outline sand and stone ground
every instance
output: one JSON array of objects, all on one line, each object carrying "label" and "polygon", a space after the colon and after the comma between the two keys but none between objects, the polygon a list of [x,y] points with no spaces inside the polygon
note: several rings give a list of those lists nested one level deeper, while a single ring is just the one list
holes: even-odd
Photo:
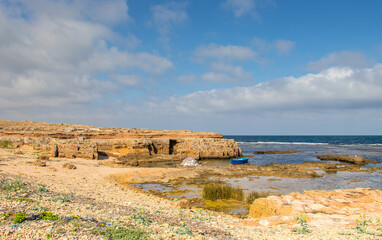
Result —
[{"label": "sand and stone ground", "polygon": [[[117,232],[116,228],[121,229],[140,229],[152,239],[382,239],[378,236],[365,233],[360,233],[353,229],[357,216],[346,216],[354,221],[353,226],[343,225],[340,221],[325,223],[324,216],[322,222],[316,226],[308,226],[313,232],[306,234],[291,233],[291,229],[296,226],[296,222],[268,227],[257,225],[252,219],[240,219],[229,215],[198,209],[184,209],[179,207],[177,202],[157,197],[138,190],[117,184],[110,175],[131,174],[141,171],[157,172],[161,169],[149,168],[117,168],[101,164],[98,160],[68,159],[53,158],[46,161],[46,166],[42,167],[33,165],[37,155],[33,150],[23,149],[17,155],[14,149],[0,149],[0,180],[1,186],[0,217],[0,239],[106,239],[105,233],[112,231]],[[26,220],[21,223],[12,223],[12,217],[17,211],[26,213]],[[57,220],[51,221],[40,219],[39,214],[44,211],[49,212],[58,216]],[[66,163],[75,164],[76,169],[61,168]],[[370,214],[366,217],[376,221],[379,216]],[[378,232],[377,226],[370,226],[369,229]],[[7,213],[12,213],[7,217]]]}]

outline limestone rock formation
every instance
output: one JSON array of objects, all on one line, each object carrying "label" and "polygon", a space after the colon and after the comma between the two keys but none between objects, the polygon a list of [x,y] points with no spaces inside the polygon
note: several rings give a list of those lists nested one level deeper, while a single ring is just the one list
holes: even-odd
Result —
[{"label": "limestone rock formation", "polygon": [[281,219],[291,219],[287,217],[299,216],[301,214],[316,214],[339,215],[347,216],[361,214],[377,212],[382,212],[382,191],[378,190],[372,190],[368,188],[359,188],[355,189],[341,189],[328,192],[318,190],[306,191],[302,194],[297,192],[286,195],[278,196],[270,196],[266,198],[260,198],[255,200],[251,206],[248,218],[257,219],[260,223],[265,221],[268,225],[271,221],[280,223]]},{"label": "limestone rock formation", "polygon": [[[22,145],[30,145],[35,149],[48,154],[53,157],[98,159],[99,155],[120,157],[123,156],[139,156],[143,157],[154,156],[170,156],[179,160],[189,156],[196,159],[219,158],[223,159],[241,156],[241,150],[235,141],[230,139],[223,139],[221,135],[216,133],[194,132],[183,130],[163,130],[137,129],[113,128],[102,128],[79,125],[42,123],[27,121],[16,122],[12,121],[0,120],[0,139],[9,139],[18,147]],[[156,159],[164,159],[160,157]]]},{"label": "limestone rock formation", "polygon": [[361,157],[356,156],[344,155],[331,154],[327,154],[325,155],[318,155],[317,158],[321,160],[332,161],[338,161],[345,162],[362,165],[364,164],[373,163],[377,163],[379,162],[369,160]]}]

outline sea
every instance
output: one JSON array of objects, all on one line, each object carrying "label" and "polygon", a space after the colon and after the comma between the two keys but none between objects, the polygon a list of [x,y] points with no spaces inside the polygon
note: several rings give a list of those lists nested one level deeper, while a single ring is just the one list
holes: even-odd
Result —
[{"label": "sea", "polygon": [[[242,150],[244,155],[249,156],[249,164],[258,165],[265,165],[271,163],[283,163],[300,164],[306,162],[323,162],[317,158],[317,155],[330,154],[340,154],[358,156],[371,160],[377,161],[378,163],[364,165],[360,168],[382,168],[382,136],[239,136],[227,135],[223,138],[230,139],[234,139]],[[370,172],[328,171],[328,172],[312,167],[311,171],[317,173],[320,177],[308,178],[283,178],[275,176],[258,176],[238,177],[210,176],[211,181],[223,181],[235,187],[239,187],[246,193],[253,191],[262,192],[268,192],[280,194],[288,194],[292,192],[303,192],[307,190],[323,190],[328,191],[339,189],[369,188],[382,190],[382,170],[378,169]],[[178,189],[190,191],[183,195],[169,196],[167,197],[201,197],[202,186],[194,186],[184,185]],[[162,184],[134,184],[144,190],[163,191],[169,191],[174,190],[173,188]],[[202,164],[219,166],[230,165],[230,160],[225,160],[217,159],[215,160],[202,160]],[[269,150],[282,151],[291,150],[300,152],[291,154],[253,154],[254,151],[267,151]],[[245,209],[235,209],[233,213],[247,214]]]},{"label": "sea", "polygon": [[[263,165],[271,163],[287,163],[298,164],[306,162],[321,162],[321,160],[317,159],[317,155],[330,154],[343,154],[363,157],[371,160],[378,161],[378,163],[364,165],[363,168],[377,167],[382,168],[382,136],[237,136],[227,135],[223,138],[233,139],[237,142],[245,155],[252,156],[248,159],[250,164],[259,165]],[[288,193],[296,191],[301,192],[304,190],[327,190],[357,188],[369,188],[382,190],[382,171],[378,170],[372,173],[339,171],[335,173],[328,173],[321,171],[316,172],[324,176],[318,178],[300,179],[271,177],[247,178],[241,178],[225,179],[233,185],[241,187],[250,191],[254,190],[259,191],[268,191],[284,193]],[[259,154],[253,155],[253,151],[262,151],[265,150],[275,150],[279,151],[290,150],[296,150],[301,152],[292,154]]]}]

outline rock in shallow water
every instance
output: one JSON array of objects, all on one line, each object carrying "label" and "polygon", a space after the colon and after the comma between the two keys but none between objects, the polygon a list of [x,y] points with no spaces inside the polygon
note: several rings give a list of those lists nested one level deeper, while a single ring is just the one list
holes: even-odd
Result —
[{"label": "rock in shallow water", "polygon": [[361,157],[356,156],[344,155],[331,154],[327,154],[325,155],[318,155],[317,158],[321,160],[330,161],[340,161],[345,162],[362,165],[364,164],[373,163],[377,163],[379,162],[369,160]]},{"label": "rock in shallow water", "polygon": [[200,165],[199,162],[192,157],[188,157],[186,158],[182,161],[181,166],[198,166]]}]

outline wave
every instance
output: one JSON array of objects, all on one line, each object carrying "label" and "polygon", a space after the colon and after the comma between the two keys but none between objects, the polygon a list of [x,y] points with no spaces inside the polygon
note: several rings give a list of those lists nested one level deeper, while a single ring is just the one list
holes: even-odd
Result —
[{"label": "wave", "polygon": [[291,144],[296,145],[329,145],[329,143],[318,143],[302,142],[267,142],[259,141],[257,142],[238,142],[236,143],[243,144],[284,144],[293,145]]},{"label": "wave", "polygon": [[353,147],[356,146],[363,146],[378,147],[382,147],[382,144],[377,143],[373,144],[366,143],[362,144],[357,144],[339,143],[322,143],[304,142],[267,142],[261,141],[253,142],[255,141],[247,142],[241,142],[239,141],[236,143],[241,144],[270,144],[289,145],[328,145],[347,146]]}]

